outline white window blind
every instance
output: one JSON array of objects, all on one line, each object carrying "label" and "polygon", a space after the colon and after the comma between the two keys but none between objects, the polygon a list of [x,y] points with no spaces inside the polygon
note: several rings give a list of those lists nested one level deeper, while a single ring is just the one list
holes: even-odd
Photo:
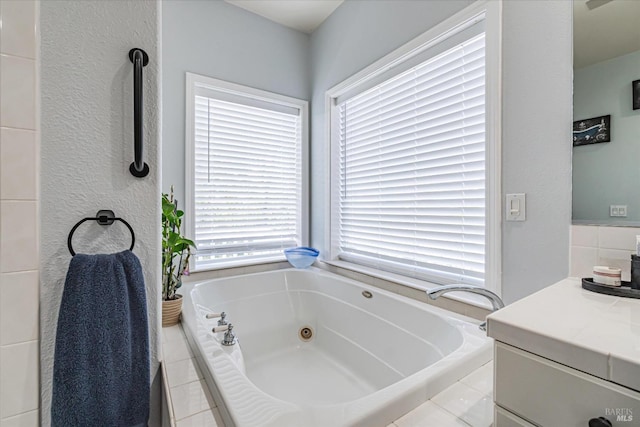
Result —
[{"label": "white window blind", "polygon": [[485,36],[482,32],[402,73],[345,100],[339,99],[335,109],[338,115],[339,163],[340,167],[337,236],[338,255],[341,259],[389,271],[442,283],[460,282],[483,285],[485,261]]},{"label": "white window blind", "polygon": [[223,267],[281,258],[283,249],[301,244],[302,188],[301,153],[302,143],[302,111],[297,108],[273,102],[211,90],[198,89],[194,94],[194,134],[193,197],[195,210],[193,231],[197,248],[194,265],[198,270],[215,267]]}]

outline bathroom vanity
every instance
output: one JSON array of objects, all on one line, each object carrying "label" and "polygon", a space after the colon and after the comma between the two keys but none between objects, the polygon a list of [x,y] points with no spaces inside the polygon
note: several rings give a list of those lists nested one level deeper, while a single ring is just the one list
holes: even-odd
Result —
[{"label": "bathroom vanity", "polygon": [[580,279],[568,278],[557,283],[488,316],[488,335],[495,339],[494,378],[495,427],[533,426],[556,427],[628,427],[640,425],[640,299],[620,298],[595,293],[582,289]]}]

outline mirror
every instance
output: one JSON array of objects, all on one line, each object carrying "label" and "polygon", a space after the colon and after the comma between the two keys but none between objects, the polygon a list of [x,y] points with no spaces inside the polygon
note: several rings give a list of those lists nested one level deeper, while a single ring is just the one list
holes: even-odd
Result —
[{"label": "mirror", "polygon": [[574,0],[574,60],[573,145],[573,193],[572,220],[576,224],[640,225],[640,107],[640,52],[640,1],[624,0]]}]

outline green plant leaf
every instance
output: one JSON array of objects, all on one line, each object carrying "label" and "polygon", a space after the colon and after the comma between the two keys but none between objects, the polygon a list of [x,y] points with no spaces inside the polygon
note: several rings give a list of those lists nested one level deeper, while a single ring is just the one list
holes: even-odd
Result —
[{"label": "green plant leaf", "polygon": [[177,209],[177,203],[173,203],[173,190],[170,195],[162,194],[162,261],[163,277],[162,286],[163,298],[164,300],[175,298],[176,291],[182,284],[182,276],[189,265],[188,261],[191,255],[190,248],[196,247],[193,241],[184,237],[180,233],[180,228],[184,211]]},{"label": "green plant leaf", "polygon": [[177,240],[176,244],[183,244],[194,247],[194,248],[196,247],[194,242],[192,240],[182,237],[181,237]]}]

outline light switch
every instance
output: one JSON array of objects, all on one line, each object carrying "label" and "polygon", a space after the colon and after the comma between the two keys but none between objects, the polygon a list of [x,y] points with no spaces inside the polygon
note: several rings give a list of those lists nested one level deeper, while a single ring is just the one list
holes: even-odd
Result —
[{"label": "light switch", "polygon": [[526,217],[526,198],[524,193],[519,193],[515,194],[506,194],[506,221],[525,221]]}]

